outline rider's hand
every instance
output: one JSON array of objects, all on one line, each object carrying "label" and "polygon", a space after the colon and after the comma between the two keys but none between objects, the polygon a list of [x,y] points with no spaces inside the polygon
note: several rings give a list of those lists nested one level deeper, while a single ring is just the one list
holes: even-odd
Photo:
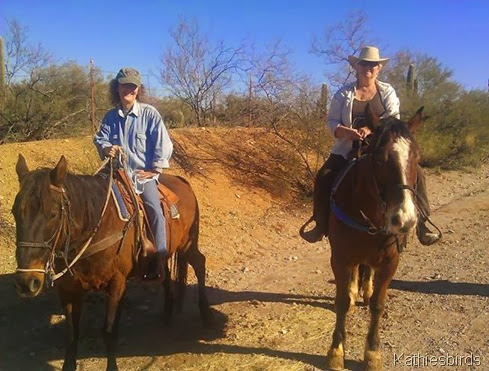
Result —
[{"label": "rider's hand", "polygon": [[358,132],[361,136],[362,141],[364,139],[371,134],[372,134],[372,132],[369,127],[365,126],[362,127],[358,129]]},{"label": "rider's hand", "polygon": [[152,170],[137,170],[136,173],[138,178],[141,179],[145,179],[152,178],[156,175],[159,175],[160,173],[156,171]]},{"label": "rider's hand", "polygon": [[334,134],[337,138],[350,140],[352,141],[357,140],[361,140],[362,138],[361,134],[357,130],[343,125],[339,125],[336,129],[334,133]]},{"label": "rider's hand", "polygon": [[106,157],[108,157],[115,158],[119,152],[121,152],[122,149],[123,148],[117,145],[112,145],[114,146],[103,148],[103,152]]}]

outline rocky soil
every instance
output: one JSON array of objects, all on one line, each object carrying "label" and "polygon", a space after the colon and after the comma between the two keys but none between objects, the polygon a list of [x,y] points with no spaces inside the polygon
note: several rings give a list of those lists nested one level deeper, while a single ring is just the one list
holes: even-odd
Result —
[{"label": "rocky soil", "polygon": [[[257,144],[269,143],[270,149],[279,146],[269,134],[242,129],[194,130],[171,132],[194,162],[193,175],[185,174],[195,189],[201,208],[201,249],[207,258],[208,294],[216,319],[215,327],[205,328],[200,324],[194,275],[191,271],[184,311],[167,327],[162,322],[162,290],[158,285],[130,283],[122,317],[120,333],[119,366],[121,370],[312,370],[325,368],[325,358],[334,324],[334,284],[329,262],[330,249],[327,241],[312,245],[300,240],[297,230],[310,213],[311,201],[297,201],[293,194],[280,194],[280,187],[270,181],[273,171],[280,171],[280,162],[265,162]],[[464,171],[426,171],[434,222],[444,231],[443,241],[427,248],[411,238],[388,293],[387,309],[380,327],[384,369],[412,369],[431,356],[462,364],[449,368],[459,370],[488,369],[489,339],[489,249],[489,164],[482,164],[480,168]],[[2,221],[0,229],[0,370],[61,370],[64,349],[64,320],[54,289],[47,290],[42,296],[30,300],[18,299],[13,285],[15,262],[14,225],[9,211],[18,188],[14,169],[18,152],[23,153],[31,167],[54,165],[61,154],[65,154],[73,172],[91,173],[99,164],[88,138],[0,145],[0,196]],[[105,369],[104,347],[100,332],[104,314],[104,296],[100,293],[92,293],[87,296],[82,323],[78,365],[80,370]],[[367,308],[359,303],[348,319],[346,369],[360,370],[369,317]],[[432,362],[424,369],[447,369]],[[184,173],[176,164],[171,172]]]}]

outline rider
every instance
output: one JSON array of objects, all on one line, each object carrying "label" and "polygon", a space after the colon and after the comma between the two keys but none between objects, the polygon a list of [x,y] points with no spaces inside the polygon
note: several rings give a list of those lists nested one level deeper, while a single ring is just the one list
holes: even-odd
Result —
[{"label": "rider", "polygon": [[[389,58],[381,58],[378,48],[371,46],[367,46],[361,49],[359,57],[353,56],[348,57],[350,64],[356,71],[357,80],[344,86],[337,91],[331,102],[327,120],[328,127],[336,140],[330,156],[318,172],[315,180],[312,218],[316,223],[313,229],[301,234],[303,238],[312,243],[322,240],[323,236],[328,236],[330,200],[330,191],[335,178],[348,162],[347,157],[352,148],[353,141],[365,139],[371,132],[368,127],[362,125],[367,104],[372,112],[381,118],[392,117],[400,118],[400,102],[393,87],[389,84],[378,80],[377,78],[383,66],[388,62]],[[417,192],[421,199],[419,206],[425,216],[420,215],[418,219],[417,234],[420,242],[425,245],[430,245],[439,240],[440,236],[430,231],[425,225],[426,221],[425,217],[430,214],[430,210],[426,192],[425,179],[420,167],[418,165],[417,180]]]},{"label": "rider", "polygon": [[[165,168],[169,168],[169,162],[173,149],[173,145],[159,112],[153,106],[141,102],[141,98],[144,94],[144,87],[141,82],[141,75],[136,69],[124,66],[110,84],[110,97],[115,108],[108,112],[103,119],[99,132],[95,135],[94,142],[101,157],[115,157],[122,151],[127,157],[127,170],[137,194],[141,196],[150,224],[151,230],[155,239],[158,262],[157,266],[161,266],[167,255],[165,220],[160,203],[157,185],[159,177]],[[158,276],[158,272],[151,272],[153,276]]]}]

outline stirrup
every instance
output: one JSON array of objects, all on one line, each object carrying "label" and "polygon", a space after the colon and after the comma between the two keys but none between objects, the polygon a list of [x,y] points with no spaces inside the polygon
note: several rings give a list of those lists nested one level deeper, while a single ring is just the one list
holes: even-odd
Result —
[{"label": "stirrup", "polygon": [[317,223],[316,224],[314,228],[309,231],[305,232],[305,228],[315,219],[312,217],[300,228],[299,232],[300,236],[305,240],[310,243],[315,243],[321,241],[325,235],[320,229]]},{"label": "stirrup", "polygon": [[416,231],[419,242],[423,245],[428,246],[433,244],[437,242],[442,238],[439,234],[431,232],[424,224],[419,224]]},{"label": "stirrup", "polygon": [[319,228],[315,228],[311,230],[300,235],[305,240],[310,243],[315,243],[320,241],[323,239],[324,235],[322,232],[320,232]]},{"label": "stirrup", "polygon": [[441,237],[436,233],[428,232],[418,235],[418,239],[421,244],[427,246],[431,245],[439,241]]}]

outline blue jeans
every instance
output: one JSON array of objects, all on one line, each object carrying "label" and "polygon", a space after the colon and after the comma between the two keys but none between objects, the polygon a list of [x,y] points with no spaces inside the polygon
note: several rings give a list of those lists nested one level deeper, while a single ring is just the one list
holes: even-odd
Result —
[{"label": "blue jeans", "polygon": [[156,249],[158,253],[165,257],[167,256],[166,237],[166,227],[165,218],[161,206],[156,181],[150,181],[145,183],[141,196],[149,221],[151,229],[155,239]]}]

